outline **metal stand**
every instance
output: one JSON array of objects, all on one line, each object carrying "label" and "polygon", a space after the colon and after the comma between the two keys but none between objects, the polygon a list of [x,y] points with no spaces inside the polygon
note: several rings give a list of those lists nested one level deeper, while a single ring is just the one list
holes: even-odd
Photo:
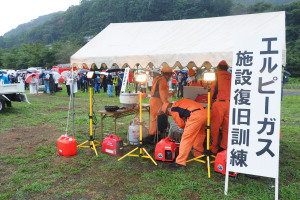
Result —
[{"label": "metal stand", "polygon": [[[215,156],[211,154],[210,149],[210,134],[211,130],[210,115],[210,95],[211,89],[208,85],[208,99],[207,122],[206,130],[207,132],[207,146],[205,151],[203,155],[196,157],[185,162],[188,162],[195,161],[203,163],[207,163],[208,173],[208,178],[210,178],[210,164],[216,162],[213,160],[214,161],[210,161],[210,159],[211,157],[215,159]],[[203,158],[205,158],[204,159],[200,159]],[[206,158],[206,161],[205,159]]]},{"label": "metal stand", "polygon": [[[140,139],[138,147],[137,147],[122,157],[117,160],[119,161],[128,156],[137,157],[141,157],[151,159],[152,163],[153,162],[156,166],[157,164],[154,159],[150,156],[146,149],[143,147],[142,136],[142,94],[140,90]],[[139,152],[139,154],[131,154],[136,151],[137,149]]]},{"label": "metal stand", "polygon": [[[86,148],[90,148],[95,151],[96,156],[98,156],[97,149],[96,151],[96,146],[101,145],[101,143],[99,141],[95,140],[93,133],[93,110],[92,95],[92,91],[93,87],[91,79],[90,82],[90,89],[89,87],[90,95],[90,113],[89,117],[90,123],[90,136],[88,140],[77,146],[78,147]],[[89,141],[90,145],[86,145],[84,144],[88,143]]]},{"label": "metal stand", "polygon": [[75,118],[74,105],[74,71],[73,64],[71,69],[72,77],[72,84],[71,91],[72,107],[72,131],[74,139],[75,137],[75,130],[74,126],[75,122],[74,119],[75,121],[74,116]]}]

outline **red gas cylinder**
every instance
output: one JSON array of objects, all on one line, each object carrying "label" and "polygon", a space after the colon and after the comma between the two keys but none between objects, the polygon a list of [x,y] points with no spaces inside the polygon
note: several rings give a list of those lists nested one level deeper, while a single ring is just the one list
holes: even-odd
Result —
[{"label": "red gas cylinder", "polygon": [[118,137],[119,136],[114,135],[110,135],[103,140],[102,148],[102,152],[112,155],[119,156],[123,154],[123,140]]},{"label": "red gas cylinder", "polygon": [[[219,152],[216,156],[214,170],[217,172],[222,173],[224,176],[226,172],[226,166],[227,154],[227,150],[223,150],[225,151]],[[234,172],[229,172],[229,176],[235,176],[238,174]]]},{"label": "red gas cylinder", "polygon": [[173,140],[169,137],[166,137],[158,142],[155,149],[155,160],[166,161],[174,161],[178,153],[178,149],[179,145],[175,144],[175,140]]},{"label": "red gas cylinder", "polygon": [[77,141],[73,137],[66,135],[62,135],[57,141],[57,149],[58,153],[64,156],[68,157],[72,155],[76,155],[77,151]]}]

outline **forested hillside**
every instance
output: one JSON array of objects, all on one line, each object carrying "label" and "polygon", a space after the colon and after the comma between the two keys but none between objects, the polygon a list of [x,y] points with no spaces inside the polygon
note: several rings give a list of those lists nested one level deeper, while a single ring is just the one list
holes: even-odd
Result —
[{"label": "forested hillside", "polygon": [[41,16],[36,19],[30,21],[30,22],[23,24],[22,24],[15,28],[4,34],[3,37],[10,37],[14,35],[19,35],[27,31],[28,31],[34,27],[44,24],[47,21],[51,20],[54,15],[62,13],[61,11],[59,12],[57,12],[42,16]]},{"label": "forested hillside", "polygon": [[287,66],[294,76],[300,76],[300,70],[297,70],[300,63],[300,59],[298,55],[300,54],[300,1],[289,3],[292,0],[283,0],[280,2],[286,2],[290,4],[278,5],[279,0],[264,0],[271,3],[254,2],[257,0],[252,0],[255,4],[247,5],[242,3],[250,1],[236,0],[82,0],[80,6],[72,6],[66,11],[62,13],[54,15],[52,19],[47,21],[43,25],[36,26],[23,33],[4,37],[0,37],[0,68],[5,65],[5,68],[22,68],[30,66],[50,66],[59,63],[69,62],[69,57],[87,42],[85,38],[95,36],[110,23],[149,21],[174,20],[234,15],[239,14],[255,13],[277,11],[282,10],[286,10],[287,50]]},{"label": "forested hillside", "polygon": [[260,2],[271,3],[269,4],[278,5],[286,4],[296,1],[294,0],[233,0],[234,3],[241,3],[247,5],[251,5],[252,3],[252,5]]}]

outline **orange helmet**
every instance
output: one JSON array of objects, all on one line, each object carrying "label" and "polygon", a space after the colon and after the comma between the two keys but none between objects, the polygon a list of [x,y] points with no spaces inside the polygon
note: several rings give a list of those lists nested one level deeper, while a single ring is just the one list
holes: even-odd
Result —
[{"label": "orange helmet", "polygon": [[164,66],[161,70],[161,72],[170,73],[172,73],[172,68],[168,66]]},{"label": "orange helmet", "polygon": [[192,76],[196,74],[195,70],[191,69],[189,69],[188,74],[188,76]]},{"label": "orange helmet", "polygon": [[225,68],[225,66],[228,70],[229,67],[225,60],[222,60],[218,65],[218,67],[221,67]]}]

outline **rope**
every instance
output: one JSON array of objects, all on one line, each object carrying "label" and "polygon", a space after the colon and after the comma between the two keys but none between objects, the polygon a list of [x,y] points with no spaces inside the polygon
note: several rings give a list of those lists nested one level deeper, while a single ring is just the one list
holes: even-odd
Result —
[{"label": "rope", "polygon": [[131,110],[136,112],[136,115],[133,117],[136,118],[138,116],[139,112],[135,109],[134,109],[127,107],[127,109]]},{"label": "rope", "polygon": [[[68,134],[68,125],[70,113],[71,102],[72,98],[72,93],[70,96],[69,104],[68,115],[66,129],[65,130],[67,136]],[[75,136],[74,135],[74,137],[75,137]]]}]

